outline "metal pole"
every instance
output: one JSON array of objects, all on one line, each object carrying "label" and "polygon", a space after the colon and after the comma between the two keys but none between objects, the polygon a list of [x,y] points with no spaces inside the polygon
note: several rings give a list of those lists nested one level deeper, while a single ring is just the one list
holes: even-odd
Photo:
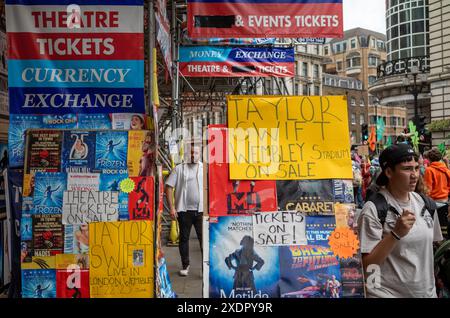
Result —
[{"label": "metal pole", "polygon": [[176,17],[176,1],[172,0],[171,4],[172,18],[171,28],[172,40],[172,59],[173,61],[171,73],[172,71],[172,119],[171,117],[172,125],[172,130],[175,131],[177,127],[178,104],[177,87],[177,83],[175,79],[177,76],[178,71],[177,54],[177,34],[176,36],[177,31],[176,24],[177,26]]},{"label": "metal pole", "polygon": [[[152,114],[153,118],[153,95],[154,91],[153,87],[154,83],[153,75],[154,71],[155,73],[153,60],[154,54],[153,56],[153,51],[155,47],[155,35],[156,31],[155,22],[155,14],[154,10],[153,1],[149,1],[148,19],[149,23],[149,63],[148,70],[149,70],[148,77],[148,105],[147,114]],[[157,125],[156,121],[154,124]]]},{"label": "metal pole", "polygon": [[414,101],[414,122],[417,128],[419,124],[418,117],[418,95],[419,91],[417,87],[417,81],[416,83],[417,75],[418,74],[413,74],[414,78],[414,85],[413,89]]}]

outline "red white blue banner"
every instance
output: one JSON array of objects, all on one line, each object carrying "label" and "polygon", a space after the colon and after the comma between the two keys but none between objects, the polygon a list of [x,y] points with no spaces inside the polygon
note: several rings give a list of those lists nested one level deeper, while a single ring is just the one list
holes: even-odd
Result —
[{"label": "red white blue banner", "polygon": [[164,60],[169,74],[172,78],[172,47],[170,29],[170,24],[167,15],[167,11],[166,0],[157,0],[156,3],[155,19],[156,21],[156,30],[157,40],[159,44],[161,51],[163,54]]},{"label": "red white blue banner", "polygon": [[191,38],[247,38],[251,37],[262,38],[276,37],[281,38],[316,37],[337,38],[343,36],[343,0],[188,0],[188,33]]},{"label": "red white blue banner", "polygon": [[10,112],[17,114],[30,114],[30,109],[35,114],[108,113],[128,112],[145,113],[144,94],[144,65],[143,0],[82,0],[77,2],[61,0],[6,0],[6,22],[8,37],[9,72]]},{"label": "red white blue banner", "polygon": [[179,66],[181,74],[186,77],[243,77],[294,77],[294,48],[253,48],[249,47],[237,48],[232,48],[205,46],[197,46],[195,47],[180,47],[180,62]]}]

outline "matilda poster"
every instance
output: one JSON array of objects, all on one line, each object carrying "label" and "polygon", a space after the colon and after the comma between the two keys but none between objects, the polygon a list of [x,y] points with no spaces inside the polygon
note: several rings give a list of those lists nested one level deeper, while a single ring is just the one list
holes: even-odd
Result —
[{"label": "matilda poster", "polygon": [[277,193],[279,209],[289,211],[295,210],[303,212],[309,215],[333,215],[333,180],[302,180],[300,181],[277,181]]},{"label": "matilda poster", "polygon": [[124,221],[122,222],[104,222],[92,223],[88,226],[90,235],[89,239],[90,281],[90,294],[92,298],[149,298],[153,297],[154,289],[154,274],[153,265],[154,261],[153,236],[153,221]]},{"label": "matilda poster", "polygon": [[347,103],[344,96],[233,96],[227,95],[228,112],[230,176],[231,180],[306,180],[329,179],[352,179],[352,170],[350,158],[350,143],[348,131]]},{"label": "matilda poster", "polygon": [[235,180],[231,181],[229,177],[229,169],[227,161],[227,129],[225,125],[215,125],[208,128],[208,149],[209,169],[208,173],[209,181],[209,212],[210,216],[219,216],[248,214],[248,212],[273,211],[277,211],[276,188],[276,181],[261,181]]},{"label": "matilda poster", "polygon": [[279,275],[278,258],[278,247],[263,247],[255,245],[252,232],[253,232],[252,219],[250,216],[229,216],[225,217],[212,218],[210,224],[210,256],[209,296],[212,298],[264,298],[279,297],[278,286]]}]

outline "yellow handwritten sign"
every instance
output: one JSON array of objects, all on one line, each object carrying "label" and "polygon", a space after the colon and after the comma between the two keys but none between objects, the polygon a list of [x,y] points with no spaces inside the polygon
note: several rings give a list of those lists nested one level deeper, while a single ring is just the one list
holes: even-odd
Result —
[{"label": "yellow handwritten sign", "polygon": [[230,180],[297,180],[320,179],[352,179],[352,173],[347,108],[347,103],[344,96],[228,96],[229,158]]},{"label": "yellow handwritten sign", "polygon": [[101,222],[89,224],[89,248],[90,288],[90,294],[92,298],[151,298],[154,294],[153,286],[154,276],[153,221],[124,221],[122,222]]}]

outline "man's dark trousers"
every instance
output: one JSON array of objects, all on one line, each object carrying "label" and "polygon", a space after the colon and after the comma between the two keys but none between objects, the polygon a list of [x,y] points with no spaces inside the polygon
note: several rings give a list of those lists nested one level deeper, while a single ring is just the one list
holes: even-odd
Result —
[{"label": "man's dark trousers", "polygon": [[185,212],[178,212],[178,220],[180,231],[179,248],[182,264],[183,269],[186,269],[189,264],[189,239],[192,226],[194,226],[197,236],[199,240],[201,249],[202,249],[202,217],[203,213],[199,213],[198,211],[189,210]]}]

